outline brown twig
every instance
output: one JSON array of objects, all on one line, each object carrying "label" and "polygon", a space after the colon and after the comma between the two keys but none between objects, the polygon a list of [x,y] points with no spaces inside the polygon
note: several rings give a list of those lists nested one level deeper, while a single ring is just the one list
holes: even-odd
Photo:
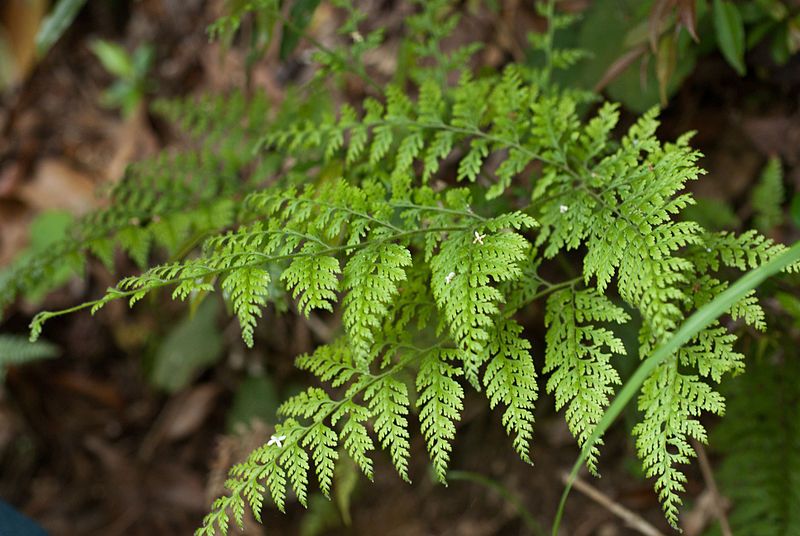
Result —
[{"label": "brown twig", "polygon": [[[663,534],[640,516],[634,512],[614,501],[580,478],[576,478],[573,484],[573,487],[611,512],[620,518],[631,528],[646,536],[663,536]],[[564,471],[561,475],[562,482],[566,483],[569,479],[569,474]]]},{"label": "brown twig", "polygon": [[705,484],[713,499],[712,503],[714,512],[719,522],[721,532],[723,536],[732,536],[732,531],[727,518],[723,500],[720,494],[714,478],[712,469],[706,453],[701,443],[693,440],[693,446],[698,458],[698,461]]},{"label": "brown twig", "polygon": [[604,73],[599,81],[594,85],[594,92],[600,92],[611,83],[619,76],[637,59],[647,51],[646,45],[642,44],[629,50],[623,54],[612,63]]}]

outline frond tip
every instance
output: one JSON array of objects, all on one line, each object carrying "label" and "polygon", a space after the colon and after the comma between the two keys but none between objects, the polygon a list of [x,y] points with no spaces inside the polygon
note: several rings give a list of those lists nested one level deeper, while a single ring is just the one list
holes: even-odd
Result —
[{"label": "frond tip", "polygon": [[269,294],[269,287],[271,279],[269,274],[265,269],[251,267],[230,271],[222,281],[221,286],[233,306],[233,310],[239,320],[244,341],[249,347],[253,347],[253,333],[257,318],[261,317],[261,308],[266,305],[266,301]]},{"label": "frond tip", "polygon": [[522,327],[512,320],[504,320],[494,327],[488,352],[491,357],[483,378],[486,394],[492,409],[499,405],[505,405],[501,420],[509,435],[513,436],[513,446],[523,460],[530,463],[530,443],[533,434],[534,414],[534,403],[538,395],[535,367],[529,351],[531,346],[527,340],[521,337]]},{"label": "frond tip", "polygon": [[459,421],[463,405],[464,390],[456,379],[461,375],[461,370],[448,362],[458,360],[458,352],[450,350],[442,350],[429,353],[423,360],[417,375],[416,383],[419,396],[417,403],[420,409],[419,415],[422,433],[425,439],[437,479],[442,483],[446,483],[446,474],[453,440],[455,439],[456,429],[455,423]]},{"label": "frond tip", "polygon": [[[594,289],[578,291],[568,288],[552,294],[548,300],[545,323],[548,328],[545,372],[552,372],[547,384],[547,391],[555,394],[556,411],[567,406],[566,419],[570,430],[582,447],[591,435],[595,425],[603,415],[616,385],[621,383],[619,375],[610,362],[612,354],[625,355],[625,348],[621,340],[608,329],[592,324],[599,322],[624,323],[630,318],[624,311]],[[596,442],[587,460],[587,466],[595,474],[600,442]]]}]

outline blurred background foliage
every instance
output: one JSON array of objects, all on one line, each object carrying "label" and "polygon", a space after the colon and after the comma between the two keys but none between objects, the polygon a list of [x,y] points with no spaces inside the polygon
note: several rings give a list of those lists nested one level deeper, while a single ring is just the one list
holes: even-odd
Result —
[{"label": "blurred background foliage", "polygon": [[[43,287],[27,293],[13,329],[4,326],[0,339],[0,375],[26,361],[46,359],[56,367],[68,367],[82,355],[81,373],[99,368],[90,349],[78,353],[63,341],[93,341],[102,346],[98,353],[133,356],[133,370],[109,372],[123,385],[78,379],[65,373],[54,373],[58,383],[114,406],[117,395],[103,389],[131,390],[155,402],[132,427],[149,450],[187,439],[206,420],[215,423],[201,440],[206,448],[193,446],[193,478],[207,470],[197,468],[198,452],[207,456],[213,433],[229,433],[217,465],[223,468],[251,441],[259,444],[274,421],[278,403],[296,390],[296,380],[284,366],[264,366],[264,360],[245,351],[222,322],[222,303],[209,298],[191,308],[160,311],[154,303],[148,312],[122,323],[117,312],[106,335],[80,338],[81,324],[65,326],[60,345],[43,342],[31,346],[22,335],[25,315],[52,290]],[[777,68],[795,64],[800,46],[800,2],[789,0],[597,0],[559,2],[562,9],[580,15],[580,22],[559,37],[559,45],[587,50],[590,56],[560,77],[563,84],[603,93],[637,114],[653,106],[667,107],[665,114],[679,124],[689,106],[675,100],[681,90],[699,102],[701,91],[686,84],[713,60],[725,67],[721,86],[736,80],[769,84]],[[743,535],[759,527],[765,511],[777,513],[762,534],[776,534],[796,515],[794,491],[800,478],[800,432],[795,424],[800,371],[797,350],[800,337],[800,281],[787,275],[760,290],[769,300],[770,337],[747,337],[748,372],[729,387],[730,416],[718,427],[712,453],[719,461],[719,484],[734,506],[731,524]],[[698,203],[686,214],[712,229],[739,230],[753,227],[783,242],[800,235],[800,183],[797,154],[784,151],[777,143],[751,158],[757,164],[736,170],[745,186],[733,193],[725,168],[714,170],[715,157],[731,148],[708,144],[711,191],[698,193]],[[282,15],[255,10],[242,27],[226,25],[224,17],[211,27],[227,49],[239,51],[247,85],[260,85],[288,100],[294,96],[280,85],[297,79],[332,13],[330,6],[318,0],[287,1]],[[168,90],[160,67],[174,51],[157,38],[128,40],[123,32],[100,32],[96,26],[79,45],[105,74],[95,102],[120,118],[123,136],[151,138],[161,147],[171,142],[153,113],[152,101]],[[114,20],[123,20],[140,7],[138,2],[93,0],[6,0],[0,7],[0,92],[17,92],[45,59],[69,41],[69,30],[88,9],[103,9]],[[295,525],[311,536],[353,523],[351,498],[359,493],[355,470],[344,463],[338,471],[335,502],[312,498],[310,513]],[[47,250],[74,225],[78,211],[50,206],[38,209],[27,225],[26,246],[14,252],[17,260]],[[331,334],[323,319],[306,327],[273,319],[272,329],[286,340],[280,343],[263,336],[261,352],[290,356]],[[490,19],[502,32],[509,29],[508,7],[516,2],[458,2],[467,16]],[[539,61],[524,40],[488,48],[481,60],[489,70],[510,59]],[[358,26],[339,28],[338,46],[352,54],[366,53],[385,37],[381,31],[357,33]],[[413,75],[414,50],[393,50],[382,57],[399,80]],[[56,280],[65,285],[76,282],[75,274],[104,281],[95,266],[86,271],[67,262],[60,266]],[[34,433],[20,433],[5,460],[30,459]],[[288,68],[278,71],[285,80],[263,83],[264,58],[272,54]],[[390,2],[377,14],[401,26],[407,15]],[[772,88],[759,95],[742,95],[730,107],[772,100]],[[224,76],[207,67],[198,86],[215,89]],[[120,151],[122,165],[110,166],[105,180],[115,180],[136,151]],[[252,3],[245,0],[218,2],[228,14],[247,11]],[[505,512],[521,526],[516,508],[502,500],[488,505]],[[59,171],[70,191],[79,190],[85,182]],[[797,102],[787,102],[785,116],[796,124]],[[175,486],[205,505],[203,491]],[[543,426],[547,444],[559,445],[559,435]],[[523,17],[527,29],[543,29],[542,20]],[[360,95],[365,89],[350,79],[344,91]],[[631,456],[625,439],[616,438],[618,451]],[[36,471],[20,463],[22,482]],[[623,461],[625,476],[639,471]],[[477,444],[484,440],[479,429],[471,437]],[[192,52],[221,56],[219,49]],[[205,28],[198,28],[202,43],[208,42]],[[765,434],[776,439],[770,444],[759,442]],[[473,492],[465,491],[462,500],[468,505]],[[506,486],[526,489],[514,479]],[[478,468],[487,454],[477,452]],[[754,402],[753,392],[768,394]],[[17,396],[21,408],[30,402]],[[371,65],[381,75],[381,63]]]}]

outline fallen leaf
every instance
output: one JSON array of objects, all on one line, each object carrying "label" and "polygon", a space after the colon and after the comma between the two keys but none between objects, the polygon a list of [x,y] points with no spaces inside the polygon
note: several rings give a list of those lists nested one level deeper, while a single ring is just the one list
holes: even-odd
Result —
[{"label": "fallen leaf", "polygon": [[743,123],[743,129],[757,149],[764,155],[778,155],[789,165],[800,163],[800,124],[797,117],[778,115],[780,116],[759,116],[746,119]]},{"label": "fallen leaf", "polygon": [[0,268],[8,266],[17,255],[24,249],[27,244],[28,234],[28,227],[33,217],[33,212],[28,208],[16,201],[0,199]]},{"label": "fallen leaf", "polygon": [[159,417],[156,423],[142,443],[140,454],[142,458],[147,459],[151,458],[157,447],[161,444],[167,442],[173,442],[187,437],[197,431],[202,425],[213,409],[216,399],[220,393],[220,387],[214,384],[202,384],[180,394],[169,401]]},{"label": "fallen leaf", "polygon": [[30,206],[38,211],[57,209],[67,210],[75,215],[83,215],[96,205],[97,201],[94,194],[95,186],[93,181],[85,174],[77,170],[60,158],[50,158],[40,161],[34,172],[32,179],[26,182],[19,188],[18,197],[27,202]]}]

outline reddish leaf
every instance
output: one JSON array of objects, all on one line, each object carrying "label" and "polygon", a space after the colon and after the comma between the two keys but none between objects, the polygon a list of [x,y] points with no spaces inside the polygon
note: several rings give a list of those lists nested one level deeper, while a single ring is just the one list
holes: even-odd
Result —
[{"label": "reddish leaf", "polygon": [[594,92],[601,92],[606,86],[612,82],[634,62],[638,58],[645,52],[645,45],[643,44],[626,52],[617,59],[610,65],[601,78],[594,86]]},{"label": "reddish leaf", "polygon": [[674,0],[676,4],[676,8],[679,24],[681,26],[686,29],[695,42],[700,42],[696,27],[696,0]]},{"label": "reddish leaf", "polygon": [[669,9],[675,0],[656,0],[652,7],[648,21],[648,31],[650,47],[653,53],[657,53],[659,38],[670,11]]}]

